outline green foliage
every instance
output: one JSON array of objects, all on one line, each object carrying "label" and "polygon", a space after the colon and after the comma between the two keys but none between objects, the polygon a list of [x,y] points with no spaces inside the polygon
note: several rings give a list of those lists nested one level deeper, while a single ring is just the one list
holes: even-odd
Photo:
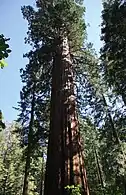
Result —
[{"label": "green foliage", "polygon": [[5,194],[10,195],[14,195],[19,194],[21,195],[22,190],[23,172],[23,168],[24,164],[22,162],[22,149],[21,149],[19,140],[18,136],[14,132],[16,128],[17,127],[13,124],[9,126],[7,125],[6,129],[0,133],[0,194],[3,195]]},{"label": "green foliage", "polygon": [[29,190],[28,194],[31,195],[39,195],[41,190],[41,188],[42,187],[42,191],[43,191],[43,185],[42,183],[42,186],[41,185],[41,181],[43,183],[44,182],[43,179],[44,181],[45,167],[45,162],[44,158],[42,154],[44,150],[43,147],[38,147],[38,150],[36,150],[34,155],[32,155],[31,160],[30,170],[29,181]]},{"label": "green foliage", "polygon": [[[83,46],[83,40],[85,36],[85,24],[83,19],[83,15],[85,11],[84,7],[76,4],[73,0],[63,0],[57,1],[50,2],[52,1],[46,1],[46,5],[44,1],[36,1],[37,9],[34,9],[30,6],[26,6],[22,7],[22,12],[25,19],[27,19],[29,27],[28,30],[28,36],[25,41],[29,43],[35,48],[24,56],[29,57],[29,64],[27,64],[25,69],[21,71],[21,75],[22,81],[24,85],[21,92],[20,111],[20,116],[18,121],[20,121],[23,127],[21,133],[23,140],[24,144],[29,145],[30,143],[31,152],[25,154],[26,156],[29,154],[32,160],[33,154],[36,150],[36,145],[41,146],[37,143],[41,142],[45,144],[47,137],[49,125],[48,126],[49,120],[51,91],[52,73],[53,62],[57,52],[57,48],[61,47],[62,40],[67,36],[69,40],[69,42],[71,53],[79,49]],[[34,94],[34,107],[33,104],[33,92]],[[29,176],[29,186],[31,183],[29,174]],[[33,165],[30,161],[30,167]]]},{"label": "green foliage", "polygon": [[52,3],[51,1],[47,1],[46,4],[42,1],[38,0],[37,3],[38,10],[36,11],[30,6],[26,6],[22,7],[23,16],[28,20],[29,29],[28,34],[28,38],[25,40],[33,45],[42,41],[43,45],[45,45],[49,47],[52,51],[53,52],[55,52],[55,48],[56,44],[59,44],[60,39],[66,36],[68,37],[71,50],[73,51],[80,50],[80,47],[82,47],[85,34],[85,24],[83,18],[83,17],[85,10],[83,6],[80,6],[73,1],[75,0],[61,0],[57,1],[57,0]]},{"label": "green foliage", "polygon": [[124,140],[122,135],[125,131],[125,123],[123,120],[125,117],[125,113],[123,109],[122,103],[118,105],[118,96],[115,96],[105,83],[100,67],[100,64],[92,50],[89,50],[88,55],[83,52],[82,58],[76,60],[78,63],[76,69],[76,80],[78,85],[77,94],[79,97],[78,105],[80,112],[80,117],[88,119],[80,121],[80,128],[84,141],[85,164],[87,172],[87,176],[91,195],[92,194],[100,195],[103,194],[117,194],[125,192],[125,154],[126,152],[124,144]]},{"label": "green foliage", "polygon": [[99,155],[100,147],[99,136],[99,132],[91,122],[89,119],[85,120],[79,119],[80,125],[80,129],[82,137],[84,141],[84,147],[85,165],[87,173],[88,183],[90,191],[90,194],[99,195],[103,194],[103,192],[105,185],[104,173],[103,173],[101,161],[101,156]]},{"label": "green foliage", "polygon": [[3,59],[0,61],[0,67],[2,68],[8,65],[7,64]]},{"label": "green foliage", "polygon": [[10,39],[6,39],[3,34],[1,35],[0,36],[0,68],[2,68],[7,65],[5,61],[3,60],[8,57],[8,56],[11,51],[9,48],[9,46],[6,42]]},{"label": "green foliage", "polygon": [[[20,137],[18,133],[17,132],[19,128],[20,128],[18,124],[6,124],[6,128],[4,131],[0,132],[0,195],[22,195],[23,184],[24,178],[24,173],[25,165],[24,154],[25,148],[21,147]],[[32,156],[31,161],[30,173],[29,178],[29,190],[28,194],[31,195],[39,195],[40,190],[41,186],[40,184],[41,178],[42,176],[44,179],[43,173],[44,175],[45,165],[45,160],[44,162],[42,153],[45,153],[45,149],[42,148],[44,147],[38,147],[38,148],[34,153]]]},{"label": "green foliage", "polygon": [[0,109],[0,131],[3,129],[5,129],[5,124],[2,122],[3,118],[2,111]]},{"label": "green foliage", "polygon": [[73,185],[69,186],[69,185],[64,188],[67,189],[69,195],[81,195],[81,189],[80,185],[75,186]]},{"label": "green foliage", "polygon": [[7,58],[9,53],[12,51],[9,49],[9,45],[5,42],[9,40],[10,39],[6,39],[3,34],[1,35],[0,36],[0,60],[4,58]]},{"label": "green foliage", "polygon": [[126,61],[126,54],[125,50],[126,42],[126,32],[125,34],[126,28],[126,14],[125,16],[126,8],[126,2],[124,1],[125,2],[118,0],[110,1],[112,2],[106,0],[103,4],[102,19],[103,19],[102,26],[102,31],[101,29],[102,34],[101,38],[104,42],[104,46],[102,47],[101,52],[102,67],[104,74],[104,78],[107,83],[113,90],[113,92],[116,92],[116,94],[121,95],[123,100],[126,106],[126,65],[125,67]]},{"label": "green foliage", "polygon": [[[107,0],[103,2],[102,20],[103,18],[102,27],[102,34],[101,38],[104,42],[104,45],[101,50],[101,61],[102,59],[101,67],[104,83],[106,83],[109,88],[109,93],[111,90],[111,94],[107,100],[107,104],[112,105],[107,107],[109,119],[105,121],[105,125],[103,127],[102,140],[103,142],[101,146],[101,154],[104,154],[101,159],[106,180],[106,187],[107,193],[112,194],[126,194],[125,184],[126,186],[125,164],[126,158],[125,160],[126,150],[124,138],[122,134],[124,135],[126,131],[125,130],[126,124],[123,120],[125,117],[125,112],[123,108],[123,104],[126,105],[126,69],[125,62],[126,58],[125,53],[126,38],[125,33],[126,26],[125,19],[126,3],[125,1],[115,0],[111,1]],[[115,141],[114,137],[114,131],[112,134],[112,128],[116,132],[117,136],[116,135],[118,141]],[[123,101],[119,101],[120,95]],[[116,104],[116,109],[114,108]]]},{"label": "green foliage", "polygon": [[[77,103],[79,112],[81,134],[84,140],[84,145],[85,163],[90,191],[90,195],[117,195],[124,194],[125,176],[125,162],[124,157],[125,151],[125,117],[124,108],[118,104],[119,100],[119,95],[123,95],[125,101],[125,19],[124,14],[125,8],[125,4],[120,5],[119,1],[104,1],[104,9],[102,13],[103,18],[102,31],[102,38],[105,44],[101,51],[101,61],[100,63],[91,45],[85,45],[86,35],[86,27],[83,18],[85,11],[82,1],[66,0],[42,1],[36,1],[37,8],[35,9],[30,6],[26,6],[22,7],[22,12],[24,17],[28,22],[28,36],[25,41],[31,44],[34,48],[24,56],[30,60],[24,69],[21,69],[21,77],[23,85],[21,92],[21,99],[19,103],[20,114],[18,120],[21,124],[21,128],[16,129],[20,134],[20,139],[14,138],[12,133],[10,138],[14,139],[10,149],[2,136],[1,141],[1,151],[7,152],[6,161],[4,164],[2,154],[0,158],[0,170],[1,174],[0,179],[1,182],[0,187],[2,195],[5,186],[7,195],[12,195],[18,192],[21,194],[24,176],[24,167],[26,162],[28,143],[31,147],[30,156],[30,165],[28,181],[29,189],[28,193],[32,195],[38,195],[40,191],[41,165],[46,164],[43,160],[41,146],[46,146],[46,142],[48,138],[50,107],[50,102],[52,74],[53,61],[57,53],[57,49],[60,45],[64,37],[67,36],[69,41],[70,53],[72,58],[75,77]],[[82,194],[80,186],[76,186],[72,185],[65,188],[71,195],[78,195]],[[117,132],[118,142],[115,137],[113,131]],[[19,145],[19,139],[21,142],[22,149]],[[84,50],[80,49],[84,46]],[[23,161],[20,160],[22,156]]]}]

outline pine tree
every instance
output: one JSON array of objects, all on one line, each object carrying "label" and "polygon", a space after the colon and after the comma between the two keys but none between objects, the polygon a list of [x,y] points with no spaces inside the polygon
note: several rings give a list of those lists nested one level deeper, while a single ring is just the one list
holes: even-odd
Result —
[{"label": "pine tree", "polygon": [[125,15],[126,9],[126,3],[125,1],[117,0],[111,1],[107,0],[103,2],[103,6],[102,19],[103,19],[102,26],[102,34],[101,38],[104,42],[104,45],[101,50],[102,67],[104,74],[104,78],[109,86],[111,87],[116,94],[121,96],[124,103],[126,106],[126,68],[125,64],[126,58],[125,52],[126,38],[125,32],[126,26],[126,21],[125,23],[126,17],[126,13]]},{"label": "pine tree", "polygon": [[[21,138],[23,147],[24,146],[26,146],[25,151],[24,158],[25,162],[24,181],[23,191],[23,195],[26,195],[30,193],[30,175],[32,170],[31,168],[31,164],[34,154],[38,148],[39,151],[40,144],[39,142],[45,143],[47,131],[48,111],[48,99],[47,92],[49,91],[45,89],[45,85],[46,81],[43,80],[42,67],[37,61],[38,60],[36,52],[35,53],[31,52],[27,53],[29,54],[24,55],[29,58],[29,64],[27,64],[25,70],[21,69],[21,75],[22,81],[24,85],[21,92],[21,101],[19,102],[19,106],[20,114],[18,120],[21,124],[22,125],[22,129],[20,131]],[[47,88],[48,89],[47,84],[46,86]],[[39,143],[39,148],[38,146]]]},{"label": "pine tree", "polygon": [[[121,96],[125,106],[126,104],[126,77],[125,58],[126,60],[125,53],[125,44],[126,46],[125,37],[125,29],[126,27],[125,22],[126,2],[124,1],[117,0],[111,1],[106,0],[103,4],[103,8],[102,17],[103,20],[102,25],[102,35],[101,39],[104,41],[104,45],[101,50],[101,54],[102,66],[101,66],[103,73],[104,79],[113,92],[117,95],[116,98],[117,100],[117,96]],[[110,180],[111,186],[111,191],[109,187],[110,191],[118,194],[120,190],[120,192],[125,194],[126,192],[126,187],[125,164],[126,161],[125,156],[125,151],[124,142],[122,138],[121,139],[121,135],[124,131],[121,130],[124,128],[125,130],[125,124],[122,122],[125,117],[125,113],[123,107],[118,111],[114,112],[114,117],[112,117],[112,115],[110,111],[109,112],[109,122],[113,130],[113,135],[114,133],[118,144],[117,145],[113,145],[109,138],[108,142],[110,150],[113,150],[113,154],[110,155],[113,159],[113,160],[109,157],[108,157],[112,172],[113,172],[110,177],[109,173],[107,176]],[[121,127],[121,123],[123,125],[123,128],[119,128]],[[120,125],[119,126],[118,120],[120,121]],[[105,147],[103,151],[106,151]],[[115,166],[115,169],[111,168]],[[115,181],[112,179],[115,178]],[[110,143],[112,144],[110,147]],[[113,163],[111,166],[112,161]]]},{"label": "pine tree", "polygon": [[100,135],[98,129],[93,125],[89,119],[85,119],[85,120],[80,118],[80,129],[82,136],[84,140],[84,144],[85,150],[84,149],[85,160],[85,164],[87,172],[88,181],[90,190],[90,194],[99,195],[105,195],[105,182],[104,173],[102,168],[101,157],[99,154],[100,150],[99,135]]},{"label": "pine tree", "polygon": [[[92,151],[86,159],[88,162],[89,169],[86,170],[90,173],[90,167],[91,169],[90,161],[97,164],[93,160],[91,161],[91,157],[96,159],[96,156],[99,156],[103,174],[104,174],[104,180],[106,185],[104,186],[103,191],[99,191],[102,193],[116,194],[125,192],[125,144],[123,139],[121,138],[125,128],[125,122],[123,122],[123,118],[125,118],[125,114],[123,108],[121,104],[118,105],[119,100],[118,96],[115,96],[105,83],[103,79],[102,74],[99,63],[93,54],[93,58],[91,58],[91,54],[89,59],[85,58],[84,52],[81,59],[77,59],[80,65],[78,70],[77,68],[78,76],[78,81],[80,80],[81,86],[78,87],[78,91],[80,98],[79,102],[80,116],[85,119],[86,117],[90,119],[99,132],[100,137],[98,138],[98,142],[99,148],[94,149],[90,150]],[[96,189],[94,185],[90,185],[90,181],[94,177],[88,173],[90,191],[97,194],[99,187]],[[87,134],[86,138],[90,140],[89,135]],[[93,170],[96,175],[97,178],[96,172],[97,171]],[[90,143],[87,147],[90,148]],[[86,108],[84,110],[83,104]],[[99,159],[97,158],[97,162],[99,162]],[[120,121],[120,126],[118,121],[118,120]],[[118,171],[112,171],[118,169]],[[105,154],[105,158],[103,157]],[[96,168],[97,170],[97,165]],[[114,182],[117,181],[119,182]]]}]

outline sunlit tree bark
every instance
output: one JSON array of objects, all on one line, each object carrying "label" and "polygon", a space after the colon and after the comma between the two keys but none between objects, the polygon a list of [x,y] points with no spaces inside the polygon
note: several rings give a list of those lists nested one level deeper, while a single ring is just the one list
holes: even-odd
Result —
[{"label": "sunlit tree bark", "polygon": [[51,195],[52,193],[56,195],[63,195],[67,193],[65,189],[66,185],[77,185],[77,184],[81,185],[84,195],[89,195],[89,192],[87,184],[86,173],[84,165],[84,159],[82,153],[82,145],[79,132],[77,115],[76,108],[76,99],[74,91],[74,79],[72,61],[70,54],[68,42],[67,37],[63,37],[62,44],[58,46],[56,54],[53,62],[52,83],[51,109],[50,124],[50,131],[48,148],[47,161],[46,173],[45,182],[45,190],[44,195]]}]

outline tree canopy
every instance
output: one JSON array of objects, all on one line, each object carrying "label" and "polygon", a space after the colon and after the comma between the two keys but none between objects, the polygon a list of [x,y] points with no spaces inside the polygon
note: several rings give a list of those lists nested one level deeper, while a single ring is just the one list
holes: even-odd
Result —
[{"label": "tree canopy", "polygon": [[[24,68],[19,69],[22,83],[22,88],[20,92],[20,100],[17,107],[18,115],[14,122],[4,124],[2,113],[0,110],[0,194],[3,195],[69,195],[126,195],[126,98],[126,32],[126,2],[119,0],[104,0],[103,3],[101,31],[101,39],[103,42],[100,53],[100,57],[97,56],[95,49],[87,39],[88,35],[86,30],[85,17],[86,8],[83,0],[36,0],[34,8],[30,5],[22,6],[21,10],[24,18],[28,23],[28,31],[25,40],[25,44],[30,44],[31,48],[24,56],[28,61]],[[11,51],[4,35],[0,35],[0,66],[2,69],[5,65],[2,60],[8,57]]]}]

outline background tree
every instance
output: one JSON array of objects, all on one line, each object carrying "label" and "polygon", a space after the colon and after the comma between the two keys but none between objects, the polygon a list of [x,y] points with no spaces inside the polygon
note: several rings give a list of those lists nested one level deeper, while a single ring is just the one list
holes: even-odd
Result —
[{"label": "background tree", "polygon": [[23,169],[24,165],[22,162],[22,149],[20,146],[20,141],[18,136],[19,135],[15,133],[15,130],[19,127],[15,124],[7,124],[5,130],[0,132],[0,194],[3,195],[7,194],[8,195],[14,195],[19,194],[21,195],[23,182]]},{"label": "background tree", "polygon": [[[21,124],[22,128],[20,132],[22,144],[24,146],[26,146],[25,151],[24,157],[25,163],[24,184],[23,189],[23,195],[29,194],[30,190],[29,185],[31,184],[30,180],[30,176],[32,172],[33,172],[31,167],[36,161],[34,158],[34,152],[35,153],[39,155],[35,157],[36,159],[40,157],[41,154],[42,156],[42,152],[40,149],[42,145],[45,146],[46,142],[48,122],[48,85],[45,86],[46,81],[44,80],[43,79],[43,65],[38,62],[42,59],[38,58],[38,57],[37,52],[30,52],[26,55],[29,59],[29,64],[26,65],[26,68],[21,70],[21,75],[22,81],[24,85],[21,92],[21,101],[19,102],[19,106],[20,114],[18,120]],[[32,188],[33,193],[38,193],[36,192],[35,192]],[[34,187],[37,189],[36,185]],[[33,161],[34,163],[31,162]]]},{"label": "background tree", "polygon": [[[89,51],[87,56],[85,56],[85,52],[83,52],[83,57],[79,59],[78,57],[75,62],[80,64],[79,68],[76,68],[77,73],[78,72],[76,81],[80,81],[81,85],[77,84],[77,88],[79,99],[78,106],[80,111],[80,115],[83,119],[88,118],[93,123],[94,127],[91,126],[86,129],[90,132],[87,132],[87,136],[85,136],[85,144],[87,138],[90,145],[87,144],[84,146],[90,148],[91,144],[90,143],[93,134],[90,129],[97,129],[95,135],[97,138],[96,143],[96,150],[92,149],[92,148],[88,150],[92,152],[92,154],[89,153],[89,157],[86,158],[87,162],[87,168],[89,175],[88,174],[89,186],[91,189],[91,193],[113,194],[125,193],[125,142],[122,138],[122,134],[124,133],[125,126],[125,122],[123,121],[125,117],[125,113],[122,104],[119,104],[119,99],[117,95],[113,94],[111,90],[105,84],[100,67],[100,63],[95,55],[92,55],[91,49],[89,54]],[[97,161],[101,168],[100,168],[103,175],[103,181],[105,182],[100,182],[100,185],[103,188],[96,187],[97,191],[93,185],[92,187],[92,181],[93,177],[90,173],[90,167],[88,170],[88,166],[91,167],[90,162],[90,158],[92,159],[97,157],[99,158]],[[95,161],[92,161],[91,160],[91,164],[94,163],[94,168],[96,165],[96,170],[92,169],[97,176],[99,171],[96,172],[98,166]],[[102,183],[105,185],[101,185]],[[89,138],[90,134],[90,140]],[[102,156],[105,155],[105,157]]]},{"label": "background tree", "polygon": [[[8,56],[11,51],[9,48],[9,46],[6,42],[10,39],[6,39],[2,33],[0,36],[0,68],[4,68],[2,67],[6,66],[6,62],[3,60],[8,57]],[[2,122],[3,116],[2,117],[2,112],[0,109],[0,130],[5,128],[5,124]]]},{"label": "background tree", "polygon": [[116,94],[121,96],[124,103],[126,106],[126,68],[125,64],[126,58],[125,50],[126,44],[126,36],[125,32],[126,28],[126,3],[125,1],[117,0],[111,1],[107,0],[103,2],[102,20],[103,18],[101,34],[102,33],[101,39],[104,41],[104,45],[101,50],[102,67],[104,76],[104,78],[109,86],[112,88],[113,92],[116,92]]},{"label": "background tree", "polygon": [[[126,149],[125,138],[125,131],[126,127],[125,118],[125,52],[125,2],[117,0],[110,1],[104,0],[102,16],[103,17],[102,32],[102,38],[105,44],[101,50],[101,58],[99,60],[93,49],[91,44],[87,44],[86,37],[86,28],[83,18],[85,10],[82,4],[83,1],[64,0],[46,1],[41,1],[37,0],[35,9],[30,6],[26,6],[22,7],[23,16],[28,22],[28,37],[24,40],[32,46],[32,50],[24,55],[29,61],[25,68],[21,70],[21,78],[23,86],[20,94],[19,111],[18,121],[20,125],[10,125],[4,130],[0,132],[0,194],[17,195],[42,195],[45,189],[45,194],[55,194],[76,193],[89,194],[85,191],[87,182],[80,177],[80,171],[82,163],[87,171],[87,177],[91,195],[120,195],[126,193],[125,166],[126,165],[125,158]],[[0,55],[7,57],[8,44],[1,50],[5,52]],[[76,184],[80,183],[84,180],[83,193]],[[44,188],[45,162],[47,158],[47,169]],[[49,148],[47,157],[46,151],[48,136],[49,138]],[[6,44],[6,39],[2,36],[2,43]],[[0,117],[0,123],[3,127],[2,115]],[[82,137],[84,141],[84,147],[82,147],[81,142]],[[50,134],[49,131],[49,120],[50,121]],[[60,186],[59,191],[57,188],[58,184]],[[84,155],[84,162],[82,158]]]}]

